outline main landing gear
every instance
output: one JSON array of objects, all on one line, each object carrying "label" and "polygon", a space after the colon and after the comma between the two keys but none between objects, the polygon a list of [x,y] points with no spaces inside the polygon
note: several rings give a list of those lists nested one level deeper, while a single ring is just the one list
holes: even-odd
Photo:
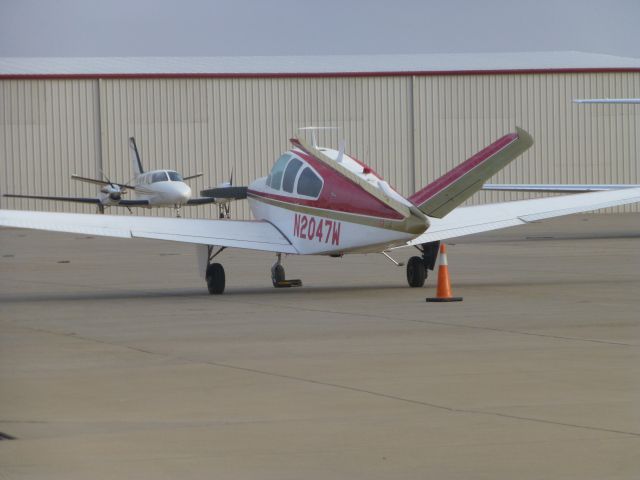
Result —
[{"label": "main landing gear", "polygon": [[407,280],[410,287],[422,287],[424,284],[427,277],[427,270],[433,270],[436,262],[440,244],[440,241],[435,241],[415,246],[423,254],[420,256],[414,256],[410,258],[407,264],[406,271]]},{"label": "main landing gear", "polygon": [[[206,259],[206,266],[205,277],[209,294],[218,295],[224,293],[226,280],[224,267],[219,263],[212,263],[215,257],[219,255],[227,247],[221,247],[214,251],[214,246],[207,246]],[[277,260],[271,269],[271,276],[273,287],[278,288],[297,287],[302,286],[302,281],[298,279],[294,279],[286,280],[285,271],[281,261],[281,254],[277,254]],[[201,256],[200,261],[204,260]],[[206,253],[203,250],[202,254]]]},{"label": "main landing gear", "polygon": [[224,292],[226,280],[223,266],[219,263],[210,263],[214,258],[223,251],[227,247],[221,247],[213,254],[213,247],[208,245],[208,255],[205,279],[206,279],[208,290],[210,294],[221,294]]}]

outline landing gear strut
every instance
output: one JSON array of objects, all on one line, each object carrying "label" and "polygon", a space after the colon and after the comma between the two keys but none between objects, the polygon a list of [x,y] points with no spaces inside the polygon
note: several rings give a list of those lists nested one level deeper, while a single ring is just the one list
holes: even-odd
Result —
[{"label": "landing gear strut", "polygon": [[436,241],[415,246],[423,254],[420,256],[414,256],[409,259],[406,270],[407,280],[410,287],[422,287],[424,284],[427,277],[427,271],[434,269],[437,258],[440,242]]},{"label": "landing gear strut", "polygon": [[284,268],[281,263],[281,253],[277,253],[277,260],[271,268],[271,275],[273,286],[276,288],[297,287],[302,286],[302,281],[299,279],[286,280],[285,272]]},{"label": "landing gear strut", "polygon": [[213,247],[208,245],[208,258],[205,278],[207,283],[208,290],[210,294],[223,294],[225,287],[225,272],[223,266],[219,263],[210,263],[214,258],[223,251],[227,247],[221,247],[213,254]]}]

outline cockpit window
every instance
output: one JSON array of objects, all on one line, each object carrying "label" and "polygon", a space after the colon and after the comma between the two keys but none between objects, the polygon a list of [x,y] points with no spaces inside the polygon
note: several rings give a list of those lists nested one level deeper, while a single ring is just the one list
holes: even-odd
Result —
[{"label": "cockpit window", "polygon": [[282,189],[286,192],[293,193],[296,176],[302,165],[301,161],[293,157],[288,164],[284,173],[282,184]]},{"label": "cockpit window", "polygon": [[312,197],[318,197],[320,192],[322,188],[322,181],[309,167],[305,167],[303,171],[302,171],[298,180],[297,189],[297,193],[301,195]]},{"label": "cockpit window", "polygon": [[163,182],[168,180],[167,173],[164,171],[160,171],[162,172],[154,172],[151,180],[151,183]]},{"label": "cockpit window", "polygon": [[291,157],[289,154],[283,154],[278,160],[272,169],[267,179],[267,185],[274,189],[278,190],[281,188],[282,178],[285,167],[287,163]]},{"label": "cockpit window", "polygon": [[167,171],[168,176],[171,181],[183,181],[183,179],[181,175],[178,172],[174,171]]}]

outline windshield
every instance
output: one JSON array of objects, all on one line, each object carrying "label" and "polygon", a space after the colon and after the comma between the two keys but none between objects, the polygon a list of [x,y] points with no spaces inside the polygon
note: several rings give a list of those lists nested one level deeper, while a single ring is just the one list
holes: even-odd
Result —
[{"label": "windshield", "polygon": [[157,172],[153,173],[151,181],[151,183],[163,182],[168,180],[166,171],[160,171],[162,172]]},{"label": "windshield", "polygon": [[183,179],[181,175],[178,172],[174,171],[167,171],[168,176],[171,181],[183,181]]},{"label": "windshield", "polygon": [[281,187],[282,177],[285,167],[287,163],[291,157],[289,154],[283,154],[278,160],[272,169],[271,172],[266,181],[267,185],[274,189],[279,190]]}]

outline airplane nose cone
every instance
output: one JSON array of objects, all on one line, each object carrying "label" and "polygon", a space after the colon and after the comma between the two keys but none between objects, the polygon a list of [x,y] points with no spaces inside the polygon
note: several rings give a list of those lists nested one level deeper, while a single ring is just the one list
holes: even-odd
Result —
[{"label": "airplane nose cone", "polygon": [[184,184],[180,186],[183,187],[179,190],[180,202],[181,203],[186,203],[190,200],[192,193],[191,188]]}]

